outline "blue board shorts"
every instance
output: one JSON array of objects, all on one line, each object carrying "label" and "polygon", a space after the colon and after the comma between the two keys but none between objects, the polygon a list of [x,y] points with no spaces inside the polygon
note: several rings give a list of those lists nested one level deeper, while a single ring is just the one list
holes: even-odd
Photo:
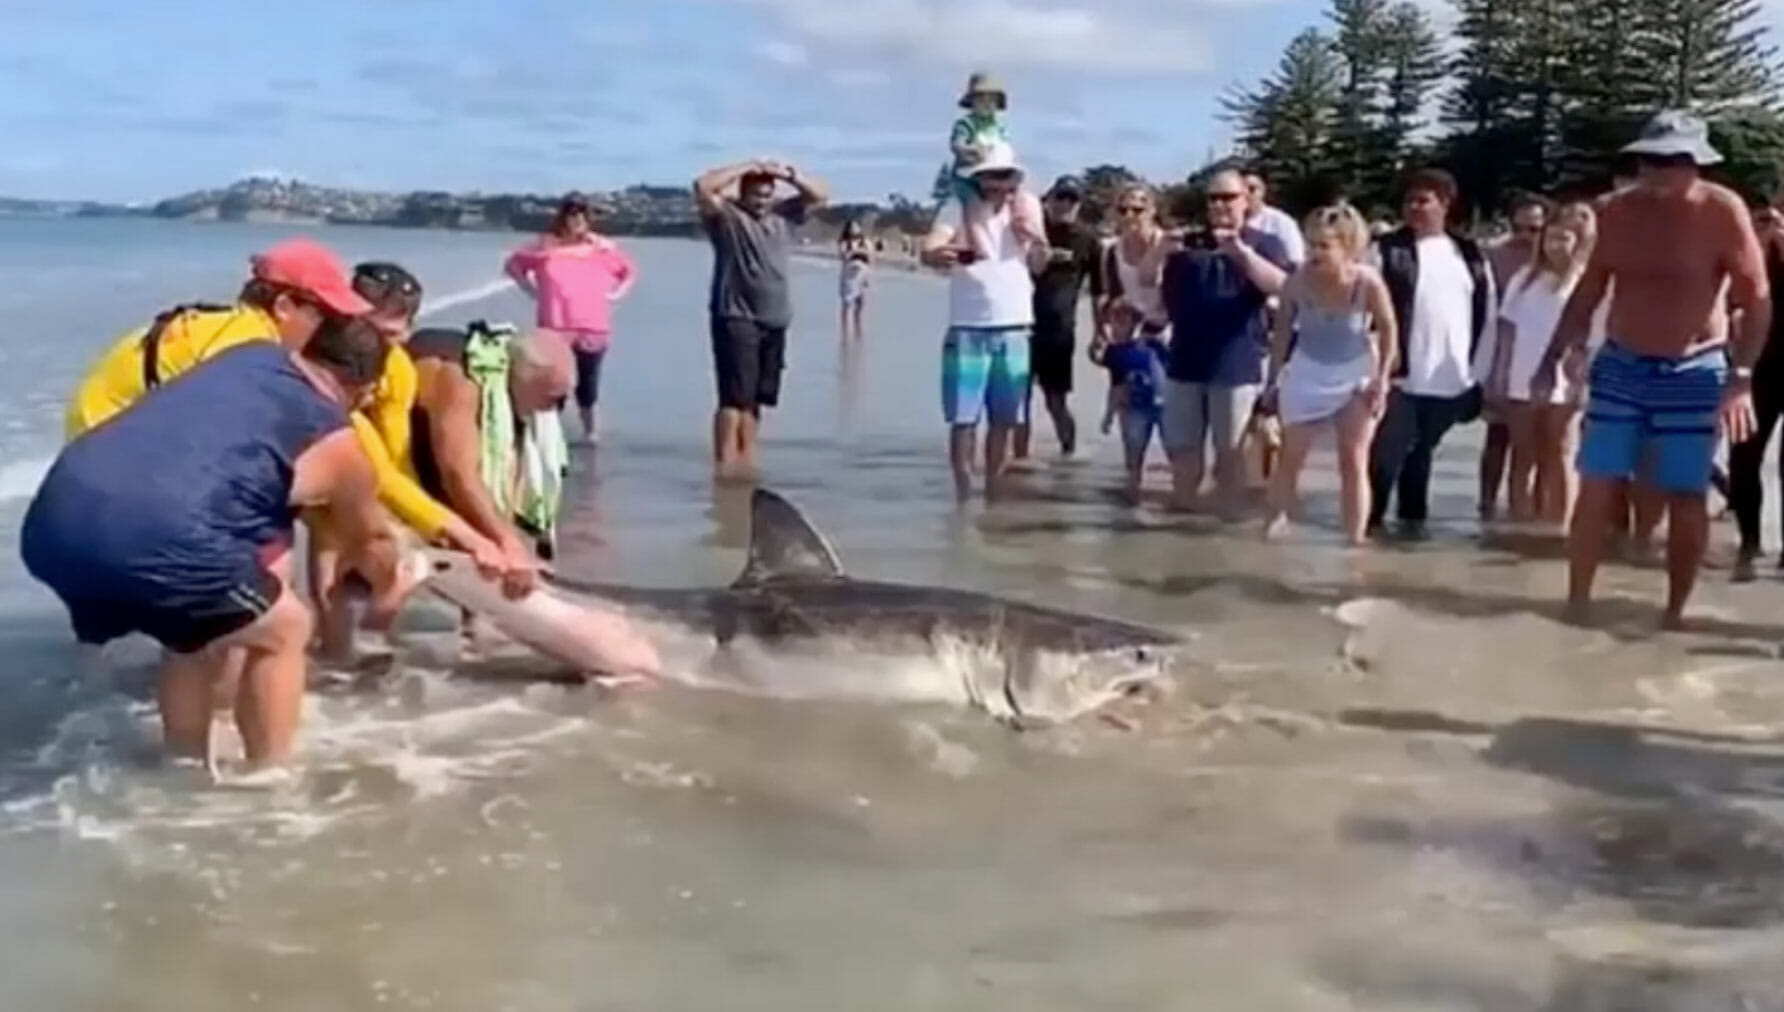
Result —
[{"label": "blue board shorts", "polygon": [[1605,480],[1633,480],[1638,476],[1662,492],[1683,495],[1707,495],[1719,432],[1718,415],[1727,373],[1725,349],[1719,345],[1680,357],[1638,355],[1611,342],[1607,341],[1595,356],[1589,369],[1588,396],[1576,465],[1581,477]]},{"label": "blue board shorts", "polygon": [[1030,327],[955,327],[949,328],[943,343],[941,389],[944,418],[950,426],[976,426],[982,417],[997,426],[1017,426],[1027,422],[1027,399],[1030,371]]}]

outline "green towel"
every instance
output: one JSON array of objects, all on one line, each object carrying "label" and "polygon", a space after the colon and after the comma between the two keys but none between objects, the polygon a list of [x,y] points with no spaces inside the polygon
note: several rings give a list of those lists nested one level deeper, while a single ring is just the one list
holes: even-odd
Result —
[{"label": "green towel", "polygon": [[480,440],[479,445],[479,473],[500,512],[527,525],[548,544],[554,544],[561,503],[563,479],[567,471],[568,447],[556,411],[541,411],[527,421],[517,447],[515,414],[509,390],[510,342],[518,332],[512,324],[491,324],[480,320],[469,324],[465,359],[467,373],[479,391]]}]

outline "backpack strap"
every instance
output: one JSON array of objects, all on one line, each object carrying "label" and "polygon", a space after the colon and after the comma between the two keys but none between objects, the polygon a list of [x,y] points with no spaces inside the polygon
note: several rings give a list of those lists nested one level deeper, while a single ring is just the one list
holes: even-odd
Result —
[{"label": "backpack strap", "polygon": [[141,339],[142,361],[142,380],[145,391],[159,386],[161,382],[160,369],[160,352],[162,339],[167,328],[175,319],[192,312],[228,312],[231,306],[203,303],[188,303],[178,305],[162,312],[155,317]]}]

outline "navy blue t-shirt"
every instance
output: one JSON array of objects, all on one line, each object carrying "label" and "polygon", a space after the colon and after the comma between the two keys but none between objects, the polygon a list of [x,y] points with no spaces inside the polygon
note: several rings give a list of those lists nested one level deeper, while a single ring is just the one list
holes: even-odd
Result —
[{"label": "navy blue t-shirt", "polygon": [[[1262,311],[1269,297],[1248,279],[1236,259],[1218,250],[1211,234],[1203,230],[1186,237],[1186,248],[1172,253],[1165,264],[1160,291],[1172,325],[1171,354],[1166,373],[1174,381],[1233,386],[1263,383],[1269,341]],[[1291,267],[1288,252],[1279,239],[1251,228],[1240,229],[1241,240],[1263,258],[1286,271]]]}]

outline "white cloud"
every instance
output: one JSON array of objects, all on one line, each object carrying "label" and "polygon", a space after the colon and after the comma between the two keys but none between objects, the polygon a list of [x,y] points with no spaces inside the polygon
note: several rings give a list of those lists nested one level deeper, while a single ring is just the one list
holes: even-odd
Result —
[{"label": "white cloud", "polygon": [[797,67],[806,64],[809,58],[806,49],[800,45],[782,40],[775,40],[763,43],[757,47],[757,53],[761,58],[786,67]]},{"label": "white cloud", "polygon": [[1210,0],[736,0],[765,9],[817,51],[850,50],[904,62],[918,61],[956,68],[963,66],[1069,69],[1117,74],[1197,73],[1210,68],[1212,49],[1202,28]]}]

